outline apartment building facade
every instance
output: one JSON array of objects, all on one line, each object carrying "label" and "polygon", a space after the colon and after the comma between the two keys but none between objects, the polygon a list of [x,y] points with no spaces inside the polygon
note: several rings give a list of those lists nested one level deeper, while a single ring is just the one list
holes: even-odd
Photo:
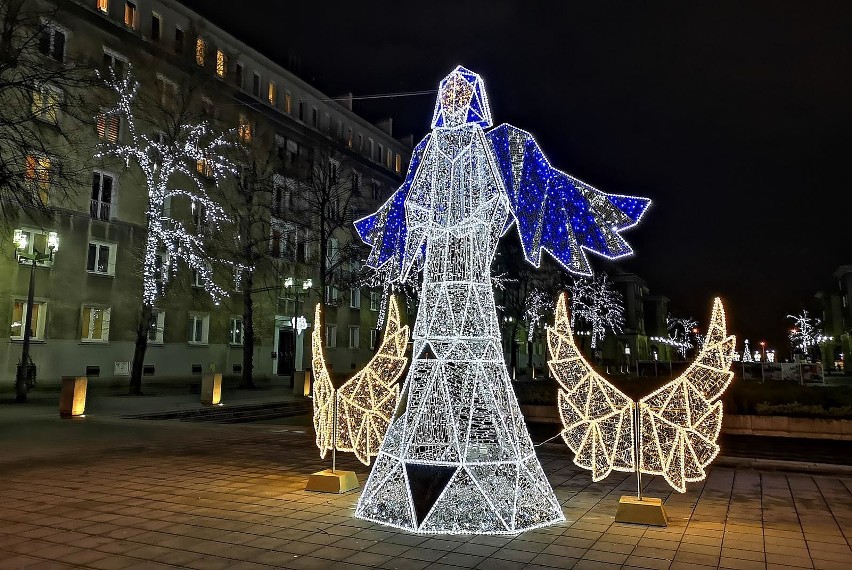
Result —
[{"label": "apartment building facade", "polygon": [[[170,0],[83,0],[58,2],[58,11],[50,11],[49,34],[43,56],[59,63],[81,62],[117,75],[132,67],[144,100],[174,107],[174,100],[187,101],[197,115],[229,129],[267,159],[273,171],[266,218],[254,230],[268,263],[253,278],[255,348],[254,371],[256,376],[283,377],[309,366],[314,303],[325,301],[325,353],[332,368],[343,373],[358,367],[372,355],[381,296],[376,290],[333,283],[319,291],[319,268],[353,239],[353,232],[343,227],[327,241],[327,260],[321,260],[312,221],[294,204],[317,171],[328,172],[352,194],[345,202],[348,222],[378,206],[400,184],[410,159],[411,143],[393,138],[389,121],[376,126],[351,111],[351,99],[331,99],[295,75],[178,2]],[[139,169],[109,158],[94,158],[98,143],[127,137],[126,124],[97,112],[109,103],[110,92],[93,86],[91,122],[73,126],[89,133],[88,141],[56,156],[34,155],[27,171],[41,191],[49,194],[52,168],[65,161],[91,165],[91,177],[65,200],[51,203],[49,213],[25,212],[8,232],[0,273],[0,296],[8,305],[0,320],[11,332],[0,353],[0,372],[12,379],[20,354],[31,262],[17,256],[11,238],[24,236],[28,253],[46,253],[49,240],[59,245],[52,256],[36,263],[31,352],[41,384],[56,382],[64,375],[84,375],[101,382],[120,381],[129,375],[141,303],[141,259],[145,241],[147,194]],[[243,291],[238,280],[218,274],[229,295],[212,301],[199,277],[180,265],[154,309],[143,375],[149,379],[184,378],[212,370],[229,374],[241,373],[244,336]],[[169,205],[170,215],[201,231],[202,215],[193,203],[176,199]],[[214,242],[237,238],[233,226],[209,237]],[[47,118],[57,123],[76,120],[59,105],[60,112]],[[338,272],[357,273],[355,257]],[[160,127],[146,122],[143,127],[152,135]],[[218,191],[240,184],[237,176]],[[33,105],[44,99],[34,91]]]}]

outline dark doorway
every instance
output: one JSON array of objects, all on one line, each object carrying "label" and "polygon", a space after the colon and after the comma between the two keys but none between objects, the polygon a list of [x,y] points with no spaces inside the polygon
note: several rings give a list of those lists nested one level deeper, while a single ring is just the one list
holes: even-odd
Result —
[{"label": "dark doorway", "polygon": [[279,329],[279,335],[277,351],[278,356],[276,373],[279,375],[290,375],[291,379],[291,386],[292,386],[295,357],[295,344],[294,331],[291,329]]}]

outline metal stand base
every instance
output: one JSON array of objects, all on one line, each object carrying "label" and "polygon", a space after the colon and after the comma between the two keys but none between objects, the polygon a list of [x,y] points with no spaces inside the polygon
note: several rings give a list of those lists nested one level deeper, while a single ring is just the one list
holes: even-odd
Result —
[{"label": "metal stand base", "polygon": [[331,470],[327,469],[310,475],[305,491],[332,493],[345,493],[359,487],[359,482],[356,474],[352,471]]},{"label": "metal stand base", "polygon": [[640,499],[634,496],[622,496],[619,502],[619,506],[615,518],[616,522],[667,527],[667,516],[661,499],[644,497]]}]

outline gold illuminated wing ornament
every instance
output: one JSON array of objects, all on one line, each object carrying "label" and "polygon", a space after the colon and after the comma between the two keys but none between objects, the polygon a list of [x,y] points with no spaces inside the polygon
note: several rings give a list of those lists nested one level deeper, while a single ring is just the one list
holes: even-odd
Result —
[{"label": "gold illuminated wing ornament", "polygon": [[632,417],[632,400],[595,371],[582,355],[573,338],[567,307],[567,295],[563,293],[557,301],[555,324],[547,333],[550,356],[548,364],[552,374],[559,384],[558,405],[563,426],[562,437],[575,454],[574,462],[579,466],[591,471],[593,480],[598,481],[609,475],[612,470],[633,472],[634,468],[634,437]]},{"label": "gold illuminated wing ornament", "polygon": [[338,407],[338,428],[337,450],[352,451],[363,464],[369,465],[372,457],[377,455],[397,405],[400,391],[399,380],[407,364],[405,352],[409,336],[409,326],[400,326],[399,308],[396,299],[392,297],[389,304],[388,319],[382,342],[375,355],[364,368],[340,387],[337,393]]},{"label": "gold illuminated wing ornament", "polygon": [[[722,404],[719,399],[733,377],[730,368],[736,338],[727,335],[724,311],[720,298],[715,299],[710,324],[703,347],[693,363],[678,377],[637,402],[633,401],[594,370],[576,347],[570,327],[565,294],[557,302],[555,326],[548,330],[549,368],[559,384],[558,404],[563,426],[562,437],[575,454],[575,464],[592,472],[593,481],[601,480],[613,470],[636,471],[636,439],[640,448],[639,472],[664,476],[674,489],[685,492],[687,482],[702,480],[706,475],[705,468],[719,452],[717,441],[722,421]],[[638,405],[640,411],[637,421],[634,411]]]},{"label": "gold illuminated wing ornament", "polygon": [[314,328],[311,336],[312,342],[313,388],[313,422],[316,435],[316,444],[320,451],[320,455],[323,459],[327,451],[332,449],[332,429],[334,418],[334,399],[335,391],[324,358],[322,344],[321,306],[318,302],[315,311]]},{"label": "gold illuminated wing ornament", "polygon": [[727,336],[724,310],[720,298],[715,298],[710,323],[703,347],[691,365],[677,378],[640,400],[638,404],[640,410],[641,472],[662,475],[678,492],[685,492],[687,482],[699,481],[706,477],[705,467],[715,458],[719,451],[717,441],[722,425],[723,406],[719,398],[732,380],[733,374],[730,370],[735,344],[735,336]]},{"label": "gold illuminated wing ornament", "polygon": [[[372,457],[376,456],[395,410],[399,396],[399,380],[407,364],[405,353],[409,336],[409,326],[401,326],[398,305],[395,298],[391,298],[388,313],[388,322],[381,344],[376,353],[365,367],[335,391],[323,356],[321,340],[321,328],[318,324],[312,334],[313,363],[315,376],[314,391],[314,427],[317,435],[316,442],[322,458],[330,450],[351,451],[364,465],[369,465]],[[333,441],[335,420],[334,415],[335,401],[337,406],[336,432],[338,437]],[[318,304],[315,323],[319,323],[320,309]]]}]

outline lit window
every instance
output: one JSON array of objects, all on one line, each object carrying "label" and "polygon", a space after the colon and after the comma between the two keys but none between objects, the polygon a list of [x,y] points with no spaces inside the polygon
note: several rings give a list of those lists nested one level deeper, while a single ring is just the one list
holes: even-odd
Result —
[{"label": "lit window", "polygon": [[209,315],[205,314],[191,314],[189,320],[189,331],[188,342],[191,344],[200,344],[205,345],[208,343],[209,323]]},{"label": "lit window", "polygon": [[217,50],[216,55],[216,74],[221,78],[225,78],[227,71],[227,58],[224,52],[220,50]]},{"label": "lit window", "polygon": [[107,243],[96,241],[90,241],[88,244],[88,251],[86,268],[88,272],[103,275],[115,276],[115,260],[116,244]]},{"label": "lit window", "polygon": [[[50,249],[51,241],[57,239],[56,232],[37,229],[25,228],[19,228],[14,230],[15,242],[23,239],[25,246],[18,250],[31,256],[35,253],[42,255],[50,253]],[[42,267],[51,267],[54,259],[49,256],[36,262],[37,266]],[[23,256],[19,258],[19,263],[25,264],[29,265],[32,261]]]},{"label": "lit window", "polygon": [[85,342],[107,342],[109,339],[109,329],[111,309],[97,306],[83,306],[81,320],[81,340]]},{"label": "lit window", "polygon": [[361,292],[359,288],[352,288],[350,291],[350,308],[357,309],[361,309]]},{"label": "lit window", "polygon": [[31,109],[34,117],[43,121],[53,124],[58,124],[60,115],[60,104],[62,100],[62,94],[61,90],[53,86],[42,84],[35,87],[32,93],[32,105]]},{"label": "lit window", "polygon": [[64,59],[64,50],[66,38],[66,32],[54,24],[50,23],[44,23],[39,35],[39,51],[43,54],[48,56],[57,61],[62,62]]},{"label": "lit window", "polygon": [[206,45],[205,41],[201,38],[197,38],[196,44],[195,57],[196,63],[200,66],[204,66],[205,61]]},{"label": "lit window", "polygon": [[148,336],[149,343],[162,344],[164,341],[164,329],[165,311],[159,310],[154,310],[151,315]]},{"label": "lit window", "polygon": [[289,114],[292,112],[292,96],[290,92],[286,92],[285,94],[284,105],[284,111]]},{"label": "lit window", "polygon": [[349,349],[358,349],[360,346],[360,326],[349,326]]},{"label": "lit window", "polygon": [[233,317],[230,319],[229,336],[229,342],[233,345],[243,345],[243,340],[244,330],[242,317]]},{"label": "lit window", "polygon": [[401,155],[397,153],[395,157],[395,169],[396,173],[401,173],[402,167],[402,159]]},{"label": "lit window", "polygon": [[97,0],[97,6],[98,10],[104,13],[108,13],[109,7],[109,0]]},{"label": "lit window", "polygon": [[249,143],[252,139],[252,126],[250,122],[246,116],[241,114],[239,117],[238,134],[239,139],[244,143]]},{"label": "lit window", "polygon": [[133,29],[137,29],[137,8],[134,2],[126,1],[125,3],[124,22],[125,26]]},{"label": "lit window", "polygon": [[[19,340],[23,339],[24,324],[26,317],[26,311],[27,305],[26,300],[20,299],[15,299],[13,309],[10,338],[14,340]],[[44,331],[46,319],[46,303],[42,302],[34,302],[31,326],[31,339],[40,340],[44,340]]]},{"label": "lit window", "polygon": [[275,83],[270,81],[268,84],[267,99],[270,105],[277,105],[277,87]]},{"label": "lit window", "polygon": [[214,173],[212,167],[207,160],[201,159],[196,161],[196,168],[197,172],[206,178],[210,179],[214,177]]},{"label": "lit window", "polygon": [[336,348],[337,344],[337,325],[327,324],[326,329],[325,348]]},{"label": "lit window", "polygon": [[119,138],[121,119],[119,115],[106,115],[102,113],[96,117],[96,128],[98,137],[102,140],[112,143],[117,143]]},{"label": "lit window", "polygon": [[50,158],[45,155],[39,154],[31,154],[26,157],[25,170],[25,177],[28,185],[33,193],[33,197],[43,206],[48,206],[52,179],[52,163]]}]

